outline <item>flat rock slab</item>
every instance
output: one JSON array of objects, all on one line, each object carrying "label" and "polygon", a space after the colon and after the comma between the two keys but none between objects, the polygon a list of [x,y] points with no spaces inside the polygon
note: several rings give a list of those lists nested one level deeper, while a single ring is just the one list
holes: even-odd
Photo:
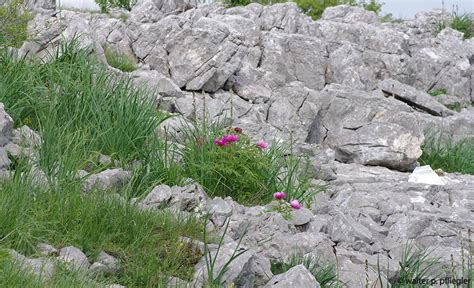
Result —
[{"label": "flat rock slab", "polygon": [[386,80],[379,82],[378,86],[386,95],[395,97],[397,99],[404,102],[413,107],[435,116],[446,116],[453,115],[454,113],[427,93],[423,91],[419,90],[415,88],[392,79],[386,79]]}]

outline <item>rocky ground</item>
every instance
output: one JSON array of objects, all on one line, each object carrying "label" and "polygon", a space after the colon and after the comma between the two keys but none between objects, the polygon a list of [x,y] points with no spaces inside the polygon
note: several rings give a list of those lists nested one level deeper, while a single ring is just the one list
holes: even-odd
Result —
[{"label": "rocky ground", "polygon": [[[327,9],[320,20],[312,21],[292,3],[263,6],[255,4],[227,9],[218,4],[194,6],[185,12],[174,2],[143,0],[129,12],[118,10],[106,15],[64,10],[60,11],[42,9],[29,24],[29,33],[35,37],[19,48],[20,53],[46,58],[60,39],[80,35],[79,42],[82,47],[90,47],[105,63],[104,46],[135,58],[140,68],[127,74],[111,67],[116,73],[129,75],[138,83],[145,83],[156,88],[156,102],[159,108],[191,118],[195,107],[206,105],[210,119],[233,117],[234,123],[255,137],[294,140],[296,149],[310,157],[315,183],[328,185],[328,190],[316,196],[311,207],[293,211],[293,216],[289,221],[277,213],[262,213],[266,207],[245,207],[228,198],[209,198],[197,184],[181,187],[156,186],[144,199],[137,199],[140,209],[158,209],[165,204],[184,213],[212,212],[210,228],[224,229],[227,217],[231,219],[216,266],[221,268],[231,256],[245,230],[240,247],[249,249],[232,263],[222,279],[223,286],[229,287],[233,283],[238,287],[317,287],[321,286],[303,265],[299,265],[280,275],[272,275],[270,261],[287,257],[294,253],[318,256],[326,263],[337,263],[340,279],[349,287],[363,287],[367,281],[376,285],[381,271],[384,281],[393,281],[406,244],[411,242],[415,247],[433,249],[433,256],[439,256],[446,267],[459,269],[464,264],[460,252],[469,240],[468,230],[474,230],[474,176],[451,173],[431,173],[428,180],[411,171],[417,166],[426,129],[442,131],[455,139],[474,138],[474,39],[463,40],[463,34],[448,27],[433,37],[439,17],[444,17],[439,11],[420,13],[415,19],[401,23],[382,23],[375,14],[356,7],[342,6]],[[82,261],[91,269],[115,269],[113,258],[104,252],[94,263],[74,247],[61,248],[48,247],[46,254],[81,265]],[[14,139],[26,131],[13,130],[7,113],[1,110],[1,169],[9,165],[5,151],[14,152],[20,142]],[[118,168],[104,171],[89,178],[84,185],[84,191],[98,183],[105,188],[121,185],[130,178],[129,171]],[[196,265],[193,285],[200,287],[207,277],[204,258]],[[180,123],[170,118],[165,125],[179,137]],[[34,267],[46,258],[30,259],[14,254],[19,259]],[[432,97],[427,92],[438,89],[445,90],[445,97]],[[451,110],[453,104],[463,108],[459,111]],[[170,283],[182,283],[180,279],[170,279]],[[195,242],[200,249],[205,245]]]}]

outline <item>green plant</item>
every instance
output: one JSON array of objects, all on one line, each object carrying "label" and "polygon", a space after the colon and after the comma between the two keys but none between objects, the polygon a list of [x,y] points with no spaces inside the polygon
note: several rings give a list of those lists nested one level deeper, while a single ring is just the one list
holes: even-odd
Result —
[{"label": "green plant", "polygon": [[474,33],[474,14],[472,13],[459,14],[458,12],[454,11],[452,13],[452,18],[448,21],[441,21],[437,23],[437,27],[435,33],[437,34],[447,27],[449,27],[460,32],[464,33],[464,39],[469,39],[473,37]]},{"label": "green plant", "polygon": [[150,91],[133,86],[131,79],[116,76],[109,72],[90,56],[87,50],[77,49],[77,38],[70,42],[61,44],[48,63],[43,64],[22,60],[17,61],[10,52],[3,52],[0,56],[0,101],[4,103],[7,110],[14,119],[17,127],[27,121],[31,127],[40,133],[43,139],[40,149],[40,159],[39,164],[49,176],[70,179],[75,171],[84,168],[92,156],[100,153],[112,156],[123,164],[136,160],[152,148],[150,143],[156,142],[154,133],[164,118],[155,110]]},{"label": "green plant", "polygon": [[[285,192],[288,197],[299,200],[307,205],[318,190],[310,186],[308,166],[301,165],[303,158],[290,155],[288,145],[275,142],[268,147],[264,141],[254,142],[239,128],[228,127],[221,121],[209,123],[205,117],[198,121],[196,116],[191,124],[185,124],[182,130],[183,138],[183,147],[180,151],[183,164],[183,176],[191,178],[199,182],[210,196],[231,197],[238,202],[248,204],[261,204],[270,202],[274,192],[280,191]],[[220,143],[226,137],[236,137],[232,142]],[[206,111],[205,104],[202,111]]]},{"label": "green plant", "polygon": [[375,13],[378,15],[382,9],[383,3],[379,2],[376,0],[370,0],[369,3],[364,3],[366,2],[361,3],[362,7],[367,10]]},{"label": "green plant", "polygon": [[439,133],[427,133],[424,143],[422,145],[422,149],[423,153],[419,159],[419,162],[424,165],[429,165],[434,169],[439,168],[447,172],[457,172],[474,175],[474,141],[471,139],[466,139],[455,142],[452,138]]},{"label": "green plant", "polygon": [[6,1],[0,0],[0,48],[10,46],[16,47],[20,47],[27,38],[27,24],[30,18],[30,16],[22,0],[12,0]]},{"label": "green plant", "polygon": [[124,72],[131,72],[136,70],[137,68],[137,63],[135,59],[128,55],[119,53],[107,47],[104,48],[104,53],[108,64],[113,67],[118,69]]},{"label": "green plant", "polygon": [[276,261],[271,261],[271,270],[273,274],[281,274],[286,272],[293,267],[298,265],[303,264],[308,270],[316,279],[323,288],[340,287],[338,282],[336,273],[335,266],[330,264],[322,264],[319,258],[311,255],[303,256],[299,254],[292,254],[287,260],[283,259]]},{"label": "green plant", "polygon": [[111,8],[123,8],[130,11],[137,1],[135,0],[95,0],[101,9],[101,13],[105,13]]},{"label": "green plant", "polygon": [[438,89],[430,90],[428,93],[428,94],[434,97],[442,95],[446,95],[447,94],[447,90],[442,88]]},{"label": "green plant", "polygon": [[399,263],[399,270],[396,279],[396,287],[431,287],[431,283],[425,284],[417,282],[421,279],[436,279],[441,277],[439,258],[429,256],[433,251],[427,250],[415,249],[412,244],[407,243],[404,248],[401,261]]},{"label": "green plant", "polygon": [[234,261],[241,255],[248,251],[248,249],[241,249],[240,246],[242,240],[246,233],[247,229],[244,229],[243,233],[241,234],[238,242],[232,254],[228,260],[222,265],[218,271],[216,271],[216,262],[218,258],[220,250],[222,247],[224,239],[227,233],[230,222],[230,217],[226,219],[225,227],[222,235],[219,240],[214,256],[212,254],[209,248],[207,230],[207,224],[209,217],[208,213],[205,218],[205,222],[203,232],[204,250],[204,254],[207,273],[207,284],[209,288],[217,288],[222,286],[222,278],[227,271],[230,264]]},{"label": "green plant", "polygon": [[[349,0],[295,0],[295,3],[302,9],[304,13],[311,17],[315,20],[319,19],[326,8],[344,4],[347,5],[360,6],[369,11],[372,11],[378,14],[380,11],[383,3],[379,2],[376,0],[372,0],[368,3],[365,3],[365,1]],[[247,5],[251,3],[258,3],[264,5],[268,5],[287,2],[288,1],[282,0],[274,0],[276,1],[268,0],[223,0],[225,4],[231,7],[238,6],[243,6]]]},{"label": "green plant", "polygon": [[180,235],[200,239],[201,235],[201,222],[194,218],[163,211],[141,211],[137,207],[115,197],[106,191],[92,191],[83,196],[78,185],[62,185],[45,188],[34,186],[20,169],[14,177],[0,183],[0,248],[14,249],[25,255],[33,257],[37,254],[36,244],[45,242],[57,247],[73,245],[79,248],[93,260],[103,249],[120,260],[121,274],[107,280],[136,287],[151,287],[165,280],[161,275],[175,276],[184,279],[191,279],[194,265],[201,257],[201,253],[188,245],[184,245],[177,240]]}]

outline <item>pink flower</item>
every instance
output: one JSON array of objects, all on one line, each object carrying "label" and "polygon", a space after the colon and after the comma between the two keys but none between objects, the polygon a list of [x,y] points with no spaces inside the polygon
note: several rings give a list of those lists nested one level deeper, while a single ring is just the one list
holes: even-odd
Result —
[{"label": "pink flower", "polygon": [[261,140],[257,142],[256,146],[260,149],[265,149],[269,146],[268,143],[267,143],[263,140]]},{"label": "pink flower", "polygon": [[294,209],[296,209],[296,210],[301,208],[302,207],[298,200],[292,200],[289,202],[291,207]]},{"label": "pink flower", "polygon": [[284,199],[286,196],[284,192],[275,192],[274,195],[274,199],[279,200]]},{"label": "pink flower", "polygon": [[226,145],[226,142],[222,140],[215,138],[214,140],[214,144],[218,146],[222,147]]},{"label": "pink flower", "polygon": [[234,131],[237,133],[242,133],[242,128],[236,127],[235,126]]},{"label": "pink flower", "polygon": [[229,134],[231,135],[225,135],[223,136],[221,141],[223,141],[225,143],[231,142],[229,143],[237,142],[238,140],[238,136],[233,134]]}]

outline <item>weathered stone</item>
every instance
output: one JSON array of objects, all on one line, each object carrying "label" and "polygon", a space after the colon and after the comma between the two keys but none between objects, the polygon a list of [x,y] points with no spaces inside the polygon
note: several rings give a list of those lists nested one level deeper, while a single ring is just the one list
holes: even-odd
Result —
[{"label": "weathered stone", "polygon": [[12,119],[6,112],[3,103],[0,103],[0,147],[3,146],[9,142],[12,135],[13,124],[13,120]]},{"label": "weathered stone", "polygon": [[37,246],[37,248],[40,254],[44,256],[50,256],[54,255],[55,256],[57,255],[59,251],[57,249],[50,245],[46,243],[39,243]]},{"label": "weathered stone", "polygon": [[297,226],[301,226],[309,223],[313,217],[313,213],[308,209],[303,207],[302,208],[295,210],[293,210],[291,214],[291,218],[290,222],[294,225]]},{"label": "weathered stone", "polygon": [[131,177],[131,173],[120,168],[114,169],[108,169],[103,171],[96,174],[92,174],[83,184],[83,191],[87,192],[92,189],[116,189],[120,188],[124,185],[129,181]]},{"label": "weathered stone", "polygon": [[10,256],[14,262],[18,263],[22,269],[23,268],[29,270],[38,276],[47,279],[51,278],[54,272],[54,264],[51,260],[43,258],[28,258],[20,254],[14,250],[10,250]]},{"label": "weathered stone", "polygon": [[391,79],[388,79],[378,83],[378,87],[388,96],[392,96],[399,100],[404,102],[413,107],[435,116],[448,116],[454,113],[448,109],[443,105],[438,102],[431,96],[425,92],[416,89],[410,86]]},{"label": "weathered stone", "polygon": [[[252,285],[263,286],[273,275],[270,269],[270,263],[268,259],[258,255],[254,251],[250,250],[245,251],[245,248],[239,247],[239,252],[246,251],[231,262],[221,280],[221,284],[225,286],[230,285],[233,283],[239,287],[252,287]],[[217,258],[214,268],[215,277],[233,254],[236,247],[235,243],[230,242],[230,243],[223,245],[217,254],[217,248],[211,249],[211,256]],[[196,265],[197,267],[194,277],[194,285],[202,285],[207,282],[207,273],[204,259],[200,259],[202,260]]]},{"label": "weathered stone", "polygon": [[89,262],[86,255],[79,249],[75,247],[71,246],[68,247],[60,248],[59,253],[58,260],[64,262],[74,269],[85,269],[89,268]]},{"label": "weathered stone", "polygon": [[319,288],[320,285],[312,274],[306,269],[304,265],[300,264],[292,268],[286,272],[282,274],[274,276],[264,287],[268,288],[271,287],[277,288],[292,287],[298,287]]}]

